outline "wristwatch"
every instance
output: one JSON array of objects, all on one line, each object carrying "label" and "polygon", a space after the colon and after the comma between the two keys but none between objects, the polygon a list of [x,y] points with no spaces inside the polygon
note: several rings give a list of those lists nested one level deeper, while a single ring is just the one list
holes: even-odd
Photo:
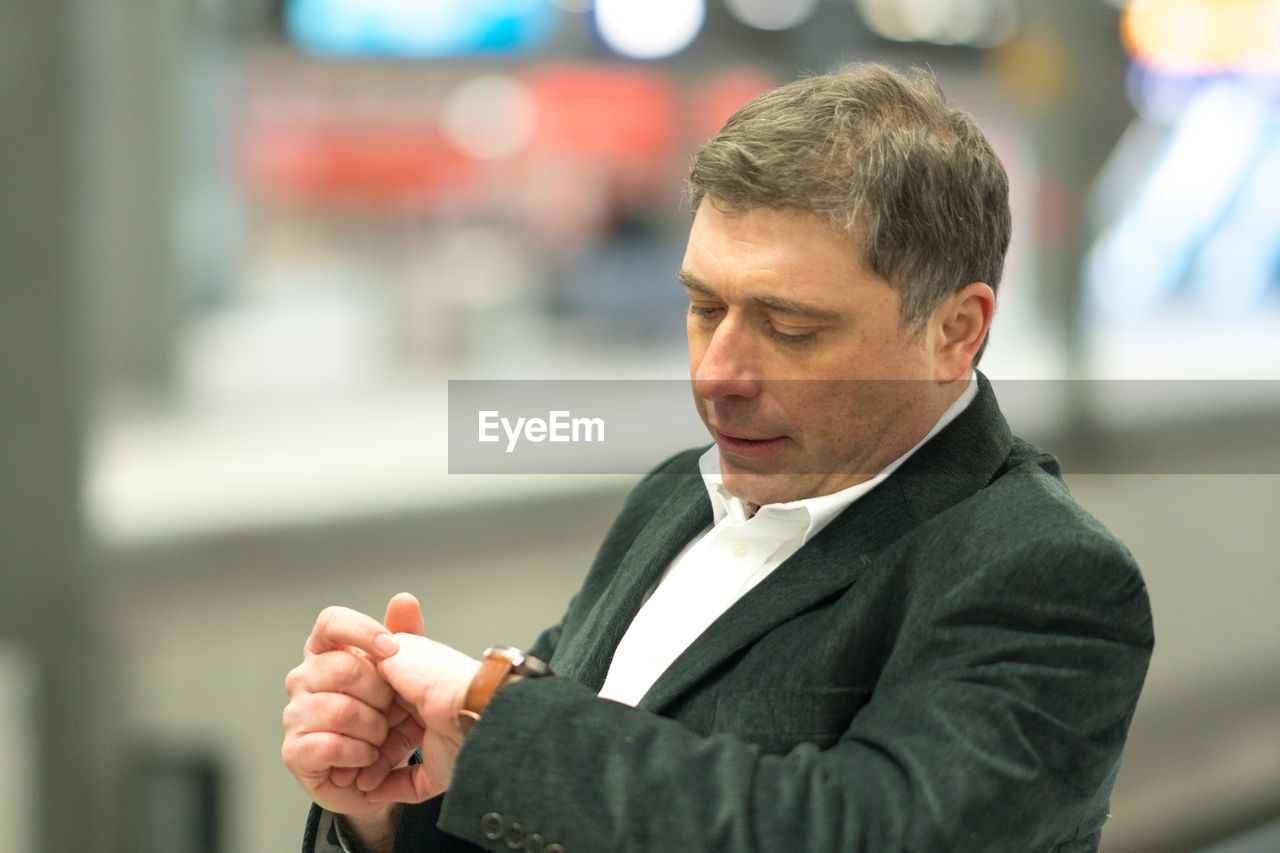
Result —
[{"label": "wristwatch", "polygon": [[464,735],[468,733],[496,691],[511,680],[545,677],[552,674],[546,663],[515,648],[504,646],[496,646],[486,650],[482,663],[469,685],[465,695],[463,706],[458,713],[460,726]]}]

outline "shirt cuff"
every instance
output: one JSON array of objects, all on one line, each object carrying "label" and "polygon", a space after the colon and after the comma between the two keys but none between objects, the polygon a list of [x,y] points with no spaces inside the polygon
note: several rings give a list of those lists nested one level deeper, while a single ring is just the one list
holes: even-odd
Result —
[{"label": "shirt cuff", "polygon": [[327,811],[322,811],[318,825],[315,847],[311,853],[351,853],[351,849],[345,843],[335,815]]}]

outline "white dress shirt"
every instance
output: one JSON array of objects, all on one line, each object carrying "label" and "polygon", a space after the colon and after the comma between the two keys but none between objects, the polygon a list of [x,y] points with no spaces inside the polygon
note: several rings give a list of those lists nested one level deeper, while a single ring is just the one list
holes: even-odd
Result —
[{"label": "white dress shirt", "polygon": [[804,545],[853,502],[879,485],[918,449],[964,410],[977,395],[976,376],[921,441],[868,480],[835,493],[806,499],[761,506],[752,514],[750,504],[727,492],[720,474],[718,446],[713,445],[700,459],[700,468],[713,510],[713,523],[675,558],[640,609],[619,644],[599,696],[634,706],[676,658],[726,610]]}]

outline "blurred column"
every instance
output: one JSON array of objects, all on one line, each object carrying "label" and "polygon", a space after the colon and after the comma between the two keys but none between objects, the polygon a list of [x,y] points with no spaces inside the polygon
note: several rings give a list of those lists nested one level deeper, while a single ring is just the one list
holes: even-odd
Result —
[{"label": "blurred column", "polygon": [[75,259],[77,168],[74,145],[71,3],[67,0],[9,0],[0,34],[0,377],[0,635],[9,708],[4,743],[24,743],[27,757],[0,754],[0,772],[8,776],[5,790],[18,798],[1,804],[0,820],[13,820],[27,839],[12,839],[16,849],[48,853],[113,850],[108,794],[114,732],[102,690],[111,669],[97,624],[100,599],[79,508],[83,425],[82,347],[85,327]]},{"label": "blurred column", "polygon": [[176,271],[175,232],[179,216],[174,196],[176,147],[174,112],[182,61],[181,22],[199,4],[146,0],[62,0],[69,11],[67,60],[74,72],[75,157],[82,163],[75,186],[81,211],[78,249],[88,281],[86,297],[95,321],[90,353],[95,372],[89,393],[130,404],[167,403],[171,390],[180,294]]},{"label": "blurred column", "polygon": [[[1081,327],[1082,263],[1090,239],[1082,213],[1086,193],[1133,115],[1125,93],[1126,58],[1120,41],[1118,8],[1102,1],[1068,2],[1037,0],[1022,4],[1025,18],[1021,36],[998,50],[996,59],[1003,80],[1028,116],[1041,171],[1039,265],[1036,270],[1052,311],[1061,313],[1067,325],[1068,372],[1080,376],[1084,366]],[[1083,383],[1067,383],[1080,397],[1071,408],[1083,427],[1091,420]]]}]

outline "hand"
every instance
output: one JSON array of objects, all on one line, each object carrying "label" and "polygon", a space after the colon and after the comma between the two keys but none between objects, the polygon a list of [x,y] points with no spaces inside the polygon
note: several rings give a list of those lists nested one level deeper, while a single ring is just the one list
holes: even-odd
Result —
[{"label": "hand", "polygon": [[395,693],[377,672],[375,661],[398,648],[392,631],[421,633],[422,621],[416,598],[402,594],[390,600],[384,625],[366,615],[347,608],[331,607],[322,611],[305,646],[303,662],[288,674],[286,685],[290,700],[282,715],[286,732],[282,752],[283,762],[316,803],[327,810],[346,815],[370,815],[390,813],[385,803],[372,801],[354,783],[361,770],[389,761],[391,767],[403,762],[421,738],[421,730],[395,698]]},{"label": "hand", "polygon": [[452,648],[419,635],[400,633],[395,636],[399,651],[378,661],[377,671],[398,695],[397,701],[407,708],[411,718],[421,733],[422,763],[393,770],[380,776],[377,766],[362,770],[356,786],[368,791],[369,801],[411,803],[422,802],[447,790],[464,735],[459,719],[466,692],[480,666],[480,662]]}]

